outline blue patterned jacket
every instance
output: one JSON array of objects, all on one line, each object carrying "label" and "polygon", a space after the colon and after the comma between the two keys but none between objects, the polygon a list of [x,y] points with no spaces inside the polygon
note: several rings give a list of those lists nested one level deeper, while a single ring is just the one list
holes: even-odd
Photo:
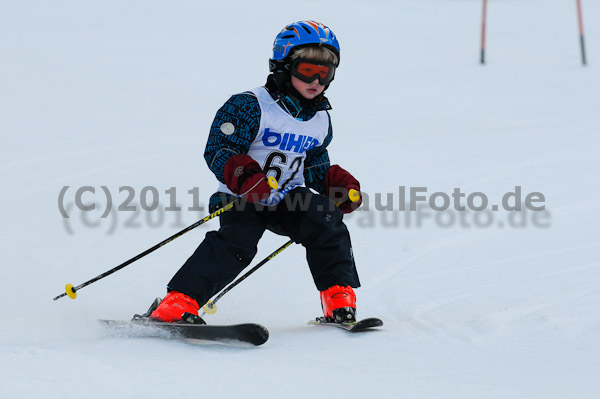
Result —
[{"label": "blue patterned jacket", "polygon": [[[204,156],[209,168],[220,182],[224,183],[224,170],[226,162],[234,155],[247,153],[258,132],[261,115],[260,107],[256,98],[251,92],[245,92],[233,96],[218,110],[211,126]],[[305,185],[324,195],[325,189],[324,182],[326,173],[330,166],[330,161],[327,148],[332,139],[332,125],[330,118],[328,134],[322,145],[307,151],[304,166]],[[309,120],[319,111],[332,109],[326,97],[312,106],[302,108],[289,97],[269,92],[275,101],[279,99],[278,105],[295,118],[305,121]],[[224,201],[231,199],[221,193],[216,193],[211,196],[209,208],[211,213],[221,207]],[[227,135],[222,132],[221,126],[229,121],[235,128],[234,134]]]}]

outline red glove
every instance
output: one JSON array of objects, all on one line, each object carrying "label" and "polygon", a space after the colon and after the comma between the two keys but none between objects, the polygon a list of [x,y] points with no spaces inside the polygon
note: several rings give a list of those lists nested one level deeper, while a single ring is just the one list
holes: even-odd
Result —
[{"label": "red glove", "polygon": [[357,190],[360,193],[360,183],[348,172],[338,165],[332,165],[328,170],[325,177],[325,186],[327,195],[339,203],[339,209],[345,213],[350,213],[359,207],[362,202],[362,198],[355,202],[353,202],[348,198],[348,194],[351,189]]},{"label": "red glove", "polygon": [[224,171],[224,177],[227,187],[234,193],[242,196],[242,198],[249,202],[257,202],[268,198],[271,192],[271,189],[267,182],[267,177],[263,172],[259,164],[247,154],[241,154],[233,156],[226,164]]}]

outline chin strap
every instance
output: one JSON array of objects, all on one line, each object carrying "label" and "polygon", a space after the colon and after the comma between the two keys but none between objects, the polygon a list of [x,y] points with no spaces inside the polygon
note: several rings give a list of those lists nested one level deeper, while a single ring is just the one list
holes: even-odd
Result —
[{"label": "chin strap", "polygon": [[325,93],[330,84],[326,85],[324,91],[318,96],[311,100],[305,99],[291,84],[289,70],[287,73],[280,70],[269,74],[265,86],[271,93],[275,93],[279,97],[289,96],[303,108],[307,108],[315,105],[322,101]]}]

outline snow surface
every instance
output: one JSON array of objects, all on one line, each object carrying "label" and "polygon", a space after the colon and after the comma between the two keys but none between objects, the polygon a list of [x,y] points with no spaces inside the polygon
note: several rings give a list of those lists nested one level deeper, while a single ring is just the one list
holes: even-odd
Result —
[{"label": "snow surface", "polygon": [[[600,61],[600,2],[583,0],[589,66],[580,65],[575,0],[491,1],[489,6],[487,66],[479,65],[480,0],[433,1],[233,1],[213,2],[23,0],[0,3],[0,113],[2,298],[0,302],[0,397],[201,397],[305,397],[462,398],[596,398],[600,396],[600,286],[598,184]],[[342,44],[341,67],[329,91],[336,138],[331,147],[331,159],[355,173],[371,199],[370,212],[357,212],[348,219],[363,287],[358,290],[360,316],[379,316],[386,322],[381,331],[357,336],[305,324],[321,311],[301,247],[289,248],[225,297],[209,323],[259,322],[270,328],[271,339],[260,348],[197,346],[177,341],[111,336],[96,323],[97,318],[127,319],[163,293],[167,281],[217,222],[212,221],[114,275],[81,290],[77,299],[52,300],[68,282],[78,285],[150,247],[206,213],[185,211],[193,202],[188,190],[198,187],[198,198],[203,204],[217,186],[202,157],[208,129],[216,110],[230,95],[263,84],[273,38],[286,23],[305,18],[323,21],[334,29]],[[375,211],[374,193],[398,193],[398,187],[426,186],[430,192],[485,192],[493,204],[515,187],[545,194],[546,212],[492,213],[492,224],[472,212],[436,213],[426,208],[419,224],[415,213]],[[111,191],[115,205],[127,198],[120,186],[135,188],[137,209],[143,187],[156,186],[162,209],[170,203],[164,191],[174,186],[183,212],[114,212],[101,220],[106,201],[101,186]],[[99,202],[97,211],[82,213],[73,204],[76,189],[93,185],[97,194],[84,193],[84,203]],[[266,233],[256,262],[286,240]],[[63,186],[70,186],[63,200],[71,219],[61,217],[57,200]]]}]

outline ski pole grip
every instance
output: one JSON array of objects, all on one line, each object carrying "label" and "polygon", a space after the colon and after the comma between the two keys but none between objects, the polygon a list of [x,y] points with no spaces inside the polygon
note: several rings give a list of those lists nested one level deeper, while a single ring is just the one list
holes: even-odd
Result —
[{"label": "ski pole grip", "polygon": [[273,189],[278,189],[279,186],[277,181],[273,176],[269,176],[267,179],[267,182],[269,186]]},{"label": "ski pole grip", "polygon": [[361,197],[360,192],[354,189],[350,189],[348,193],[348,199],[349,197],[350,201],[355,202],[359,201]]},{"label": "ski pole grip", "polygon": [[[352,202],[356,202],[360,200],[361,196],[359,191],[354,189],[350,189],[348,192],[348,199]],[[345,201],[341,201],[336,203],[336,206],[340,206]]]}]

